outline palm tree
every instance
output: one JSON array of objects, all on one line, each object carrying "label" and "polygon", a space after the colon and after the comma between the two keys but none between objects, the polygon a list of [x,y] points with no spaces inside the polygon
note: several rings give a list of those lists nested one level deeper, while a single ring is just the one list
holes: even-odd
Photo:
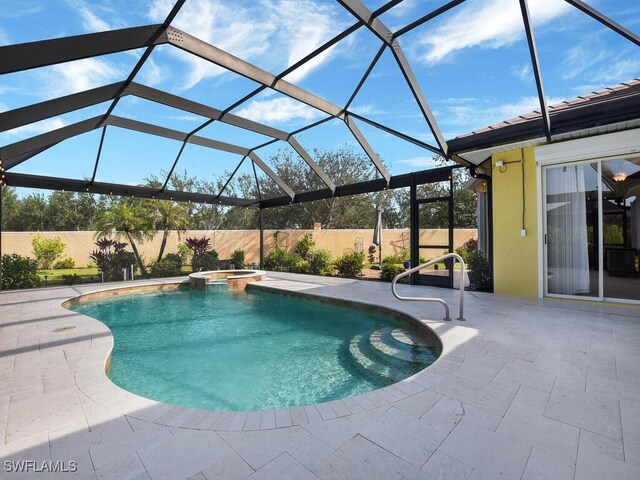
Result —
[{"label": "palm tree", "polygon": [[141,242],[152,239],[155,234],[153,212],[148,209],[147,205],[140,203],[127,202],[124,198],[114,202],[106,209],[102,211],[97,215],[95,220],[96,236],[109,236],[113,235],[117,238],[125,237],[131,245],[134,254],[139,267],[143,275],[146,276],[147,272],[135,242]]},{"label": "palm tree", "polygon": [[181,234],[185,232],[189,224],[190,220],[189,212],[186,206],[171,201],[157,200],[151,200],[150,207],[155,211],[156,217],[156,225],[158,229],[163,231],[163,236],[157,260],[158,262],[162,259],[170,231],[175,229],[180,240]]}]

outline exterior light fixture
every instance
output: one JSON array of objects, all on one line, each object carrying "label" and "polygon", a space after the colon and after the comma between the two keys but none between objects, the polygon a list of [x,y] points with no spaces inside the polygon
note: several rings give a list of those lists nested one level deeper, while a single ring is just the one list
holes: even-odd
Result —
[{"label": "exterior light fixture", "polygon": [[620,172],[613,175],[613,180],[617,182],[621,182],[625,181],[628,175],[629,174],[622,172]]}]

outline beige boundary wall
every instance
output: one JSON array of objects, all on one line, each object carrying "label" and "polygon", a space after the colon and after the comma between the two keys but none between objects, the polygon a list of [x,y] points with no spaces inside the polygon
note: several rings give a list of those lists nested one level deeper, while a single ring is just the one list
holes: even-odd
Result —
[{"label": "beige boundary wall", "polygon": [[[70,232],[2,232],[2,254],[14,253],[25,256],[32,256],[31,240],[33,235],[39,234],[47,238],[59,237],[67,245],[64,255],[73,259],[77,268],[86,266],[89,261],[89,255],[95,248],[95,231],[74,231]],[[279,230],[279,245],[291,250],[296,243],[306,232],[313,236],[317,248],[329,249],[335,257],[357,249],[367,252],[373,237],[373,229],[362,229],[326,230]],[[259,261],[259,230],[190,230],[183,234],[180,241],[176,232],[171,232],[166,247],[165,253],[176,253],[178,244],[188,237],[201,237],[205,235],[211,239],[213,248],[218,252],[221,259],[229,258],[234,249],[243,249],[246,253],[246,258],[249,263]],[[383,246],[382,252],[383,256],[398,254],[409,247],[409,229],[384,229],[382,234]],[[163,234],[159,232],[153,239],[138,247],[147,264],[157,258]],[[421,232],[420,244],[447,244],[448,230],[436,229]],[[454,244],[456,248],[471,238],[477,238],[477,229],[456,229],[454,233]],[[265,230],[265,254],[274,247],[273,230]],[[421,252],[422,256],[432,258],[441,253],[442,249]]]}]

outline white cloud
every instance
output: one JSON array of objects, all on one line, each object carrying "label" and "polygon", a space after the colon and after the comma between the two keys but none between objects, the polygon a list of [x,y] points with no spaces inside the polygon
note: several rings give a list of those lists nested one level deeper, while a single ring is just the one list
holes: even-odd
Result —
[{"label": "white cloud", "polygon": [[635,78],[640,74],[640,56],[634,50],[626,49],[615,51],[589,44],[590,45],[577,46],[569,50],[563,62],[562,79],[567,80],[579,79],[590,82],[594,85],[610,85]]},{"label": "white cloud", "polygon": [[55,92],[57,96],[65,95],[101,86],[123,78],[123,73],[116,67],[107,61],[94,58],[80,60],[52,66],[41,73],[46,83],[43,92]]},{"label": "white cloud", "polygon": [[635,58],[617,59],[611,64],[599,70],[594,76],[594,80],[609,84],[618,83],[636,78],[640,73],[640,56]]},{"label": "white cloud", "polygon": [[432,168],[435,166],[435,162],[432,156],[418,156],[420,157],[415,157],[396,161],[395,163],[405,164],[413,167],[426,168]]},{"label": "white cloud", "polygon": [[9,137],[29,137],[37,135],[61,128],[65,126],[65,122],[60,119],[55,118],[53,119],[47,119],[20,127],[5,132],[1,135]]},{"label": "white cloud", "polygon": [[[272,41],[277,51],[281,49],[287,60],[287,67],[294,64],[331,38],[332,34],[336,33],[345,26],[341,23],[335,6],[327,4],[323,5],[310,1],[281,0],[277,2],[263,1],[263,6],[270,9],[270,22],[277,27]],[[300,81],[329,59],[336,54],[337,45],[334,45],[303,65],[287,76],[287,80],[295,83]],[[349,43],[350,39],[346,38],[344,42]]]},{"label": "white cloud", "polygon": [[[230,7],[214,0],[191,0],[185,4],[173,23],[175,27],[219,48],[245,60],[249,60],[265,53],[269,46],[267,40],[273,31],[274,27],[268,23],[260,23],[258,28],[254,17],[245,9],[237,5]],[[181,85],[181,90],[187,90],[205,79],[214,77],[224,74],[226,70],[185,52],[175,49],[170,49],[171,54],[189,65],[184,82]],[[152,21],[163,21],[172,5],[170,0],[153,0],[150,5],[148,15]]]},{"label": "white cloud", "polygon": [[283,97],[263,101],[257,100],[251,101],[247,106],[236,112],[237,115],[243,117],[259,122],[270,123],[285,123],[294,119],[313,120],[322,116],[322,113],[306,105],[289,98]]},{"label": "white cloud", "polygon": [[533,75],[531,65],[527,63],[522,65],[514,66],[511,67],[511,73],[522,81],[525,82],[529,82],[533,80]]},{"label": "white cloud", "polygon": [[365,116],[368,115],[375,115],[385,113],[377,108],[373,102],[357,106],[351,107],[348,110],[353,113]]},{"label": "white cloud", "polygon": [[146,61],[143,68],[141,78],[143,83],[148,86],[155,86],[159,84],[162,80],[162,70],[152,57],[149,57]]},{"label": "white cloud", "polygon": [[[513,43],[524,35],[523,24],[519,2],[512,0],[478,0],[466,2],[433,31],[420,37],[415,48],[419,58],[425,63],[432,64],[442,61],[458,50],[476,46],[493,49],[502,47]],[[567,3],[555,0],[531,0],[530,5],[530,13],[533,23],[539,25],[544,24],[560,16],[571,8]]]},{"label": "white cloud", "polygon": [[[178,28],[248,62],[255,63],[275,74],[296,62],[314,50],[342,27],[335,5],[319,4],[309,0],[287,0],[251,2],[244,5],[225,3],[215,0],[190,0],[183,7],[173,23]],[[220,77],[227,70],[173,48],[170,54],[189,65],[185,80],[181,86],[183,92],[208,78]],[[286,80],[294,82],[299,81],[330,58],[335,51],[334,46],[290,74]],[[172,6],[172,0],[152,0],[147,14],[152,21],[163,21]]]},{"label": "white cloud", "polygon": [[[451,98],[441,117],[440,123],[459,127],[462,133],[467,133],[472,129],[477,130],[505,120],[511,119],[531,112],[540,110],[540,104],[537,96],[523,97],[519,101],[500,104],[496,104],[494,100],[488,100],[478,99],[471,101],[467,98],[458,104]],[[547,98],[547,104],[552,105],[561,102],[561,99],[553,98]]]},{"label": "white cloud", "polygon": [[86,3],[80,0],[69,0],[68,3],[75,7],[82,20],[83,26],[87,31],[95,32],[111,30],[113,28],[108,23],[99,17],[96,13],[92,11]]},{"label": "white cloud", "polygon": [[385,14],[397,18],[402,18],[406,16],[414,10],[418,5],[418,0],[404,0],[399,4],[394,7]]},{"label": "white cloud", "polygon": [[7,45],[11,42],[9,42],[9,37],[7,33],[5,28],[1,25],[0,26],[0,45]]},{"label": "white cloud", "polygon": [[562,78],[565,80],[571,80],[580,76],[586,71],[601,63],[611,59],[611,52],[591,46],[588,47],[580,45],[572,48],[568,51],[562,64]]}]

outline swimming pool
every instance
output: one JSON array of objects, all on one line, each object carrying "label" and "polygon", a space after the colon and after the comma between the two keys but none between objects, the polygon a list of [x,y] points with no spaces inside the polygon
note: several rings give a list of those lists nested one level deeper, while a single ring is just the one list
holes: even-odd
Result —
[{"label": "swimming pool", "polygon": [[202,291],[186,289],[168,291],[122,295],[72,305],[71,309],[102,321],[110,328],[114,337],[114,346],[108,375],[115,384],[141,396],[168,403],[195,408],[237,411],[269,409],[305,405],[352,396],[385,386],[411,376],[435,361],[440,351],[435,335],[426,335],[414,326],[384,315],[259,291]]}]

